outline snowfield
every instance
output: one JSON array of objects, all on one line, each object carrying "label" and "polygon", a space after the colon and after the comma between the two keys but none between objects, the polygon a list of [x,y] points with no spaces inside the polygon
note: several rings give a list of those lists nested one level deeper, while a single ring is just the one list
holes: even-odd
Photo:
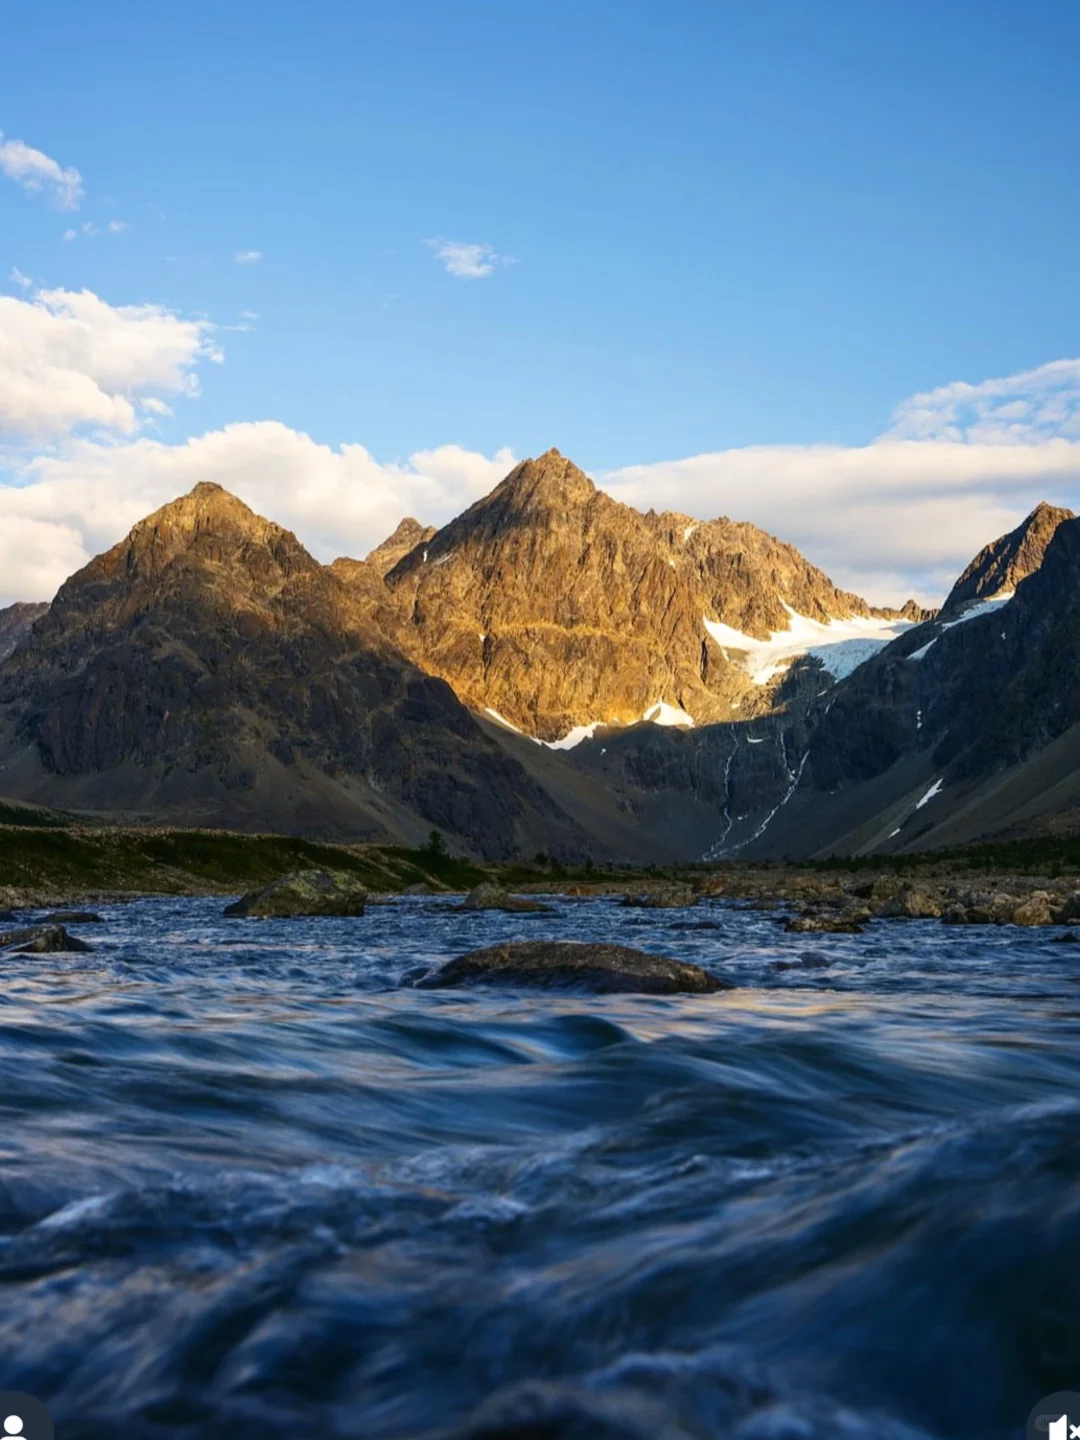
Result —
[{"label": "snowfield", "polygon": [[955,620],[942,623],[938,634],[925,645],[910,654],[907,658],[911,660],[921,660],[945,632],[969,621],[995,612],[1009,603],[1013,597],[1015,591],[1003,591],[988,599],[976,602]]},{"label": "snowfield", "polygon": [[785,609],[790,618],[790,629],[771,633],[767,640],[758,640],[720,622],[703,619],[707,632],[733,662],[739,664],[757,685],[764,685],[788,669],[795,660],[804,656],[812,656],[820,660],[828,672],[837,680],[844,678],[914,624],[907,620],[857,617],[819,622],[802,615],[785,605]]}]

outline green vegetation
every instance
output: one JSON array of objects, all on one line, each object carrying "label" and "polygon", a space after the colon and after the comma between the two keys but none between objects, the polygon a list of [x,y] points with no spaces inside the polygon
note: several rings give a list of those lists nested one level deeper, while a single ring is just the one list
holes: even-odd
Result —
[{"label": "green vegetation", "polygon": [[33,807],[0,802],[0,826],[17,826],[35,828],[61,828],[70,824],[70,818],[57,812]]},{"label": "green vegetation", "polygon": [[900,855],[834,856],[818,861],[807,862],[803,868],[824,871],[924,872],[929,869],[965,870],[985,872],[1026,873],[1056,876],[1067,873],[1080,873],[1080,835],[1069,834],[1012,840],[991,841],[969,846]]},{"label": "green vegetation", "polygon": [[42,829],[0,826],[0,887],[77,891],[82,890],[142,893],[234,893],[255,888],[281,875],[303,868],[332,869],[355,875],[373,891],[399,891],[412,883],[426,883],[463,889],[489,877],[487,872],[442,851],[434,856],[430,847],[415,849],[362,845],[333,845],[287,836],[247,835],[230,832],[165,830]]}]

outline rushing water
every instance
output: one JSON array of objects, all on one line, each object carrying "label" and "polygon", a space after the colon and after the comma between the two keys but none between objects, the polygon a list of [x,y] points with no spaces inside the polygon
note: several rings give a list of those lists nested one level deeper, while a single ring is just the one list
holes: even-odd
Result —
[{"label": "rushing water", "polygon": [[[455,915],[434,899],[401,899],[355,920],[224,921],[220,902],[156,900],[105,909],[89,955],[8,957],[0,997],[0,1388],[30,1390],[51,1405],[59,1437],[311,1437],[617,1440],[1001,1440],[1017,1436],[1038,1397],[1080,1382],[1080,950],[1042,932],[883,921],[861,936],[786,936],[769,916],[713,902],[685,912],[632,912],[607,901],[559,901],[553,916]],[[495,939],[521,935],[616,940],[692,960],[734,980],[740,989],[711,996],[668,998],[413,990],[410,982],[432,964]]]}]

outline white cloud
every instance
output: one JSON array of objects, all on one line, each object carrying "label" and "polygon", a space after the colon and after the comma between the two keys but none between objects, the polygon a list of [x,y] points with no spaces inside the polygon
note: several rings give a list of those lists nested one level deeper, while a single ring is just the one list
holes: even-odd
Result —
[{"label": "white cloud", "polygon": [[[118,445],[86,440],[70,442],[63,453],[37,457],[20,470],[17,485],[0,485],[0,605],[14,599],[49,599],[68,574],[120,539],[138,519],[207,478],[220,483],[263,514],[296,531],[317,556],[327,561],[341,554],[362,555],[384,539],[407,512],[434,523],[445,522],[497,484],[516,462],[506,449],[491,458],[450,445],[412,455],[403,463],[380,464],[359,444],[333,449],[274,421],[234,425],[173,446],[143,437]],[[31,532],[36,538],[33,550],[22,551],[24,539]]]},{"label": "white cloud", "polygon": [[77,209],[84,194],[81,175],[77,169],[64,167],[44,153],[27,145],[21,140],[5,140],[0,132],[0,173],[17,182],[29,191],[49,191],[57,207],[63,209]]},{"label": "white cloud", "polygon": [[12,442],[54,440],[82,426],[95,426],[129,435],[137,428],[136,403],[159,393],[196,395],[198,383],[195,367],[200,360],[220,357],[212,339],[213,327],[204,321],[184,319],[154,304],[113,307],[89,291],[44,290],[28,299],[0,295],[0,437]]},{"label": "white cloud", "polygon": [[236,264],[246,265],[255,264],[260,263],[263,257],[262,252],[255,250],[246,250],[237,252],[234,258]]},{"label": "white cloud", "polygon": [[[360,444],[334,449],[275,421],[232,425],[173,446],[135,433],[140,417],[167,413],[162,395],[192,390],[198,360],[214,357],[209,329],[150,307],[113,311],[94,297],[85,297],[88,331],[100,341],[77,352],[67,330],[73,297],[60,294],[27,301],[0,298],[0,426],[13,405],[7,341],[14,315],[25,328],[25,310],[42,310],[41,324],[64,321],[58,382],[33,376],[48,423],[38,427],[63,438],[53,453],[23,459],[10,485],[0,484],[0,600],[48,598],[71,570],[120,538],[137,519],[206,478],[223,484],[260,512],[291,528],[322,559],[367,553],[409,512],[426,523],[443,523],[492,488],[515,463],[509,449],[490,457],[452,445],[415,453],[403,462],[380,463]],[[892,430],[866,446],[749,447],[606,472],[597,477],[609,494],[641,508],[672,509],[703,519],[725,514],[753,522],[795,545],[838,582],[879,603],[939,599],[980,546],[1015,525],[1042,497],[1068,505],[1080,497],[1080,440],[1070,436],[1070,403],[1061,410],[1064,434],[1048,434],[1048,416],[1077,362],[1062,362],[1019,376],[965,388],[961,411],[940,421],[950,433],[923,439],[903,438],[911,418],[954,405],[951,386],[901,405]],[[1035,429],[1010,442],[986,436],[989,412],[1028,403]],[[105,440],[69,432],[91,421],[132,438]],[[143,356],[132,338],[150,325]],[[114,359],[105,364],[111,327],[116,329]],[[38,354],[50,348],[30,335]]]},{"label": "white cloud", "polygon": [[120,220],[113,220],[108,223],[107,229],[110,234],[119,234],[130,228],[128,222]]},{"label": "white cloud", "polygon": [[78,230],[70,228],[63,232],[63,240],[66,242],[70,242],[76,239],[78,235]]},{"label": "white cloud", "polygon": [[18,269],[18,267],[14,267],[10,273],[10,280],[25,291],[33,287],[33,280]]},{"label": "white cloud", "polygon": [[493,274],[496,268],[514,263],[513,257],[501,255],[488,244],[458,242],[439,239],[433,239],[425,242],[434,252],[436,258],[442,262],[447,273],[458,278],[485,278]]},{"label": "white cloud", "polygon": [[1020,373],[975,384],[957,381],[909,398],[894,412],[891,436],[902,439],[959,441],[965,443],[1013,445],[1036,443],[1055,438],[1080,439],[1080,359],[1063,359]]},{"label": "white cloud", "polygon": [[957,382],[910,398],[896,409],[890,430],[864,447],[813,446],[750,447],[612,471],[603,476],[603,486],[615,497],[643,507],[668,508],[703,518],[723,513],[755,523],[795,545],[839,583],[881,603],[896,603],[912,592],[920,599],[938,599],[981,546],[1019,523],[1041,498],[1078,508],[1080,497],[1080,360],[1066,359],[1011,376],[975,383]]}]

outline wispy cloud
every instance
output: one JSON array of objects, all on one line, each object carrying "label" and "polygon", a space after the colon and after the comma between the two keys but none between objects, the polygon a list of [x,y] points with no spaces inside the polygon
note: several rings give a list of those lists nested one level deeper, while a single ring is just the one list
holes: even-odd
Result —
[{"label": "wispy cloud", "polygon": [[1080,359],[1063,359],[1012,375],[974,383],[957,381],[911,397],[895,410],[890,436],[897,439],[943,440],[982,444],[1029,444],[1057,437],[1080,439]]},{"label": "wispy cloud", "polygon": [[263,253],[257,250],[244,250],[236,253],[234,259],[237,264],[245,265],[258,264],[263,258]]},{"label": "wispy cloud", "polygon": [[123,232],[130,228],[129,222],[121,220],[113,220],[108,223],[107,229],[110,234],[118,234]]},{"label": "wispy cloud", "polygon": [[10,280],[25,291],[32,288],[33,282],[32,278],[23,273],[18,267],[14,267],[10,273]]},{"label": "wispy cloud", "polygon": [[19,140],[5,140],[0,132],[0,173],[22,185],[26,190],[36,192],[47,191],[59,209],[77,209],[84,194],[82,178],[78,170],[72,167],[63,167],[51,157]]},{"label": "wispy cloud", "polygon": [[457,278],[472,279],[488,278],[498,268],[515,263],[514,257],[500,254],[491,246],[485,243],[468,243],[434,238],[425,242],[433,251],[436,259],[442,262],[447,273]]}]

